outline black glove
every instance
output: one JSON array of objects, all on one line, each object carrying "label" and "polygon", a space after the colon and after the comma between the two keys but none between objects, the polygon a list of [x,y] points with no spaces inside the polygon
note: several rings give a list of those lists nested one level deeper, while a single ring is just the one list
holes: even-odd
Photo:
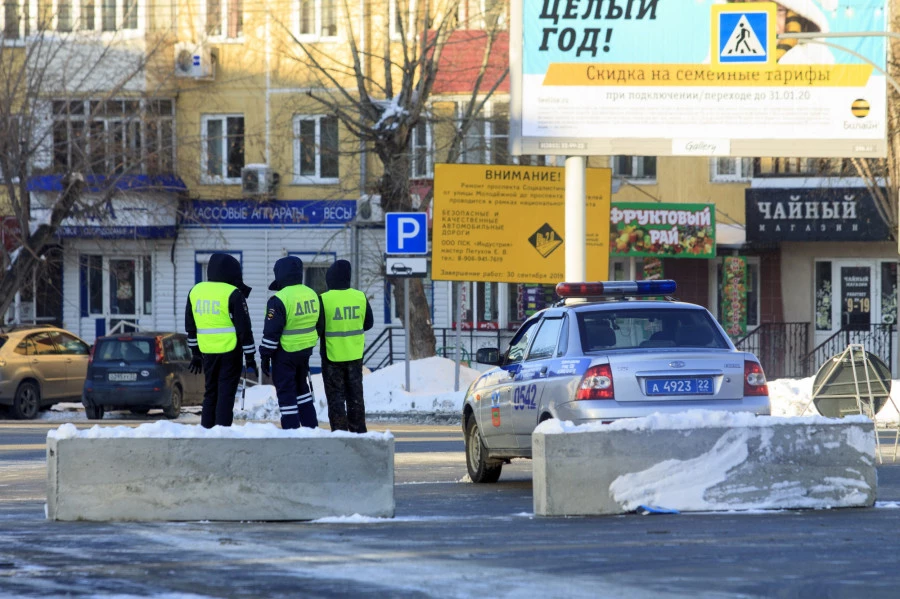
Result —
[{"label": "black glove", "polygon": [[193,374],[202,374],[202,358],[199,356],[194,356],[191,360],[189,367],[189,371]]},{"label": "black glove", "polygon": [[271,376],[271,356],[266,355],[261,357],[261,372],[267,376]]},{"label": "black glove", "polygon": [[254,354],[245,354],[245,361],[247,371],[253,371],[255,374],[257,370],[257,365]]}]

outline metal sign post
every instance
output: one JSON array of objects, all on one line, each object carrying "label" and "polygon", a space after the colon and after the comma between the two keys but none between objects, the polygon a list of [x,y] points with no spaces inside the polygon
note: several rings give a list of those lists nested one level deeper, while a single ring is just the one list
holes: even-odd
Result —
[{"label": "metal sign post", "polygon": [[410,329],[409,322],[410,318],[409,295],[409,279],[404,277],[404,311],[405,339],[405,388],[407,392],[411,392],[410,383],[410,362],[409,358],[410,354]]}]

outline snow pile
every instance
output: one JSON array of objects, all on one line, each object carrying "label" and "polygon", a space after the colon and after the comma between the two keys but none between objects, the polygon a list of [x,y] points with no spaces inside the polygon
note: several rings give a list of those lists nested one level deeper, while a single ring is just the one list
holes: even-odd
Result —
[{"label": "snow pile", "polygon": [[[466,388],[482,373],[472,368],[460,366],[459,392],[453,391],[455,376],[455,361],[446,358],[432,357],[410,362],[410,392],[406,391],[405,362],[399,362],[374,372],[365,372],[363,380],[366,415],[412,412],[443,413],[461,413]],[[247,388],[243,400],[239,397],[235,403],[234,416],[236,420],[279,421],[280,415],[275,388],[271,385],[256,385]],[[312,375],[313,391],[318,419],[324,422],[328,420],[327,404],[321,374]]]},{"label": "snow pile", "polygon": [[48,431],[47,438],[66,439],[80,438],[86,439],[121,438],[188,438],[233,439],[286,438],[321,438],[337,436],[346,437],[362,437],[376,439],[390,439],[394,436],[388,431],[383,433],[369,432],[361,435],[344,431],[333,432],[319,428],[315,429],[305,428],[289,430],[283,430],[272,423],[249,423],[242,425],[229,427],[215,426],[209,430],[197,425],[187,425],[164,421],[153,422],[134,427],[125,426],[103,427],[98,425],[84,430],[77,429],[75,425],[70,423],[64,424],[57,429]]}]

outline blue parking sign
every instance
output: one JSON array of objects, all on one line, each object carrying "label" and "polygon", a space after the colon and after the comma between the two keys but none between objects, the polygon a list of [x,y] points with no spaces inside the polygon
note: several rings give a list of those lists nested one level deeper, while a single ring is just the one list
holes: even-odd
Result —
[{"label": "blue parking sign", "polygon": [[427,254],[428,248],[427,214],[422,212],[412,212],[408,213],[385,213],[386,235],[386,254]]}]

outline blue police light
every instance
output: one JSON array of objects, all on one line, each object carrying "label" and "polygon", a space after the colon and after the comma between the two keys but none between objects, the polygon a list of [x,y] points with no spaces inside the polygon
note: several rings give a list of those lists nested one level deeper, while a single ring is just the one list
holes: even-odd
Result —
[{"label": "blue police light", "polygon": [[641,281],[624,281],[580,282],[563,282],[556,285],[556,293],[560,298],[577,297],[630,296],[663,296],[672,295],[676,290],[676,282],[672,280],[645,280]]}]

